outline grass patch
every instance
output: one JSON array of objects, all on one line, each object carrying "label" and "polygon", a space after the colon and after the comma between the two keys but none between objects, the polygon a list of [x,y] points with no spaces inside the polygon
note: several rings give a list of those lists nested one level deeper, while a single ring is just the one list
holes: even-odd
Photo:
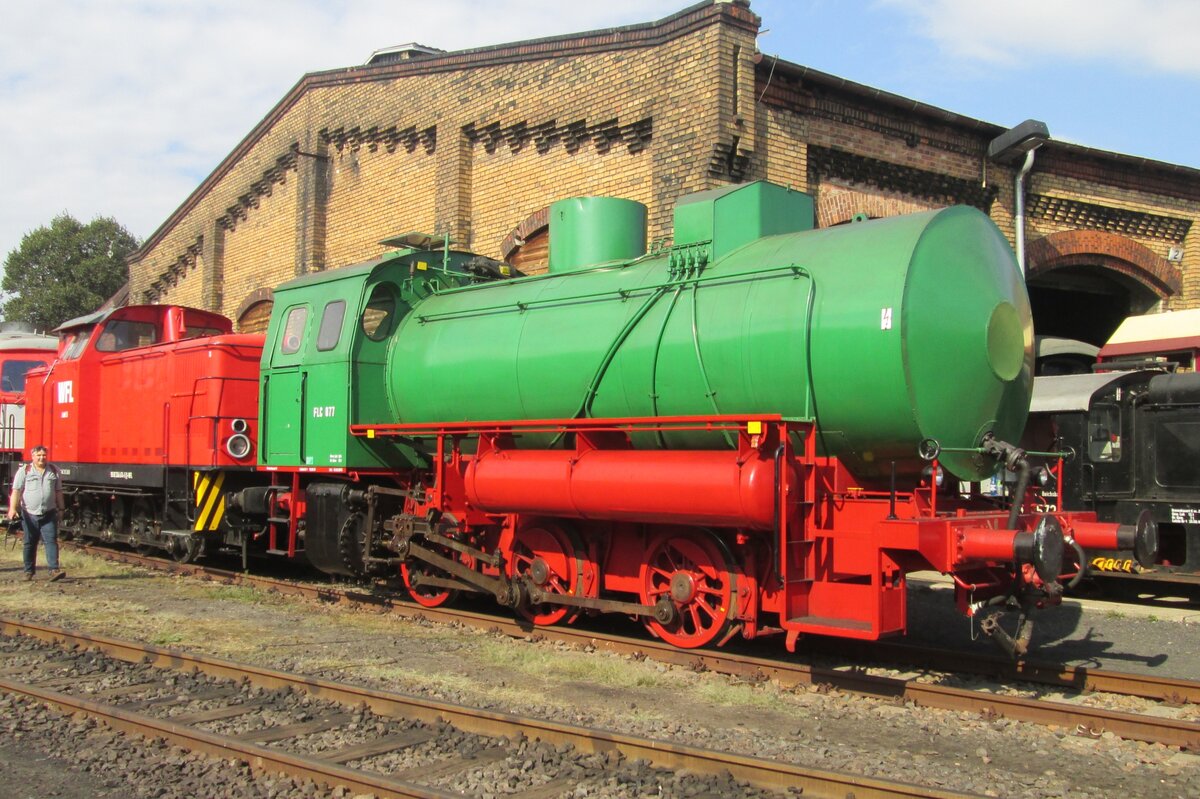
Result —
[{"label": "grass patch", "polygon": [[60,557],[61,565],[72,572],[72,576],[107,577],[126,577],[136,575],[143,575],[147,572],[142,569],[136,569],[127,565],[100,558],[69,552]]},{"label": "grass patch", "polygon": [[573,681],[582,681],[594,685],[616,689],[680,687],[679,675],[658,671],[654,664],[632,661],[602,653],[583,653],[553,650],[543,647],[530,646],[505,640],[486,639],[480,643],[477,654],[484,662],[508,669],[516,669],[531,676]]},{"label": "grass patch", "polygon": [[[74,577],[125,577],[145,572],[126,565],[75,551],[60,546],[59,564]],[[12,568],[23,568],[23,554],[19,541],[13,549],[0,547],[0,566]],[[38,571],[42,572],[47,568],[44,547],[40,545],[37,556]]]},{"label": "grass patch", "polygon": [[743,707],[778,707],[781,701],[778,692],[747,684],[731,684],[724,680],[706,680],[700,682],[695,689],[697,695],[702,701],[728,707],[738,706]]},{"label": "grass patch", "polygon": [[395,663],[389,664],[384,663],[377,665],[369,665],[358,670],[365,676],[399,690],[405,690],[410,687],[419,687],[425,690],[433,690],[446,693],[465,689],[461,675],[440,673],[432,670],[426,671]]},{"label": "grass patch", "polygon": [[[585,652],[523,642],[479,631],[452,631],[443,626],[405,620],[371,608],[341,609],[254,588],[207,583],[155,573],[79,553],[64,552],[63,564],[73,579],[51,588],[41,579],[31,585],[19,580],[21,549],[0,553],[0,561],[10,574],[0,582],[0,612],[119,638],[131,638],[235,660],[251,661],[338,679],[339,670],[398,692],[429,693],[449,700],[517,707],[539,706],[560,701],[554,697],[576,696],[584,714],[593,702],[623,704],[636,719],[657,720],[670,716],[677,707],[707,703],[727,707],[778,709],[779,691],[602,652]],[[375,647],[358,646],[359,642],[374,641]]]},{"label": "grass patch", "polygon": [[278,594],[269,594],[249,586],[223,586],[205,587],[199,594],[204,598],[221,601],[258,605],[272,605],[287,604],[286,600]]}]

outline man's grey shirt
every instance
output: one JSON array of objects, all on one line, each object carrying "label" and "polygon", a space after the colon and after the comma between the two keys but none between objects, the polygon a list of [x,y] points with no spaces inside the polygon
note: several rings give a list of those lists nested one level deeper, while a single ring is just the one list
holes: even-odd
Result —
[{"label": "man's grey shirt", "polygon": [[37,468],[27,465],[19,469],[13,483],[13,488],[21,490],[21,502],[26,512],[39,517],[56,508],[56,494],[59,478],[58,471],[48,464],[44,471],[39,475]]}]

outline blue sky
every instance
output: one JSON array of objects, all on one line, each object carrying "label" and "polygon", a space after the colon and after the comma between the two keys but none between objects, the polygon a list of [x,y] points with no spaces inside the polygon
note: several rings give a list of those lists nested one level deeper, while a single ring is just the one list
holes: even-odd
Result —
[{"label": "blue sky", "polygon": [[[308,0],[56,0],[51,15],[41,3],[0,3],[0,168],[4,189],[0,207],[0,256],[18,247],[22,236],[64,210],[85,221],[99,215],[113,216],[138,237],[148,237],[305,72],[361,64],[373,50],[410,41],[452,50],[656,20],[689,6],[687,0],[606,0],[602,3],[573,3],[556,0]],[[1002,4],[957,0],[753,0],[751,8],[763,18],[762,52],[997,125],[1010,126],[1030,117],[1046,122],[1053,138],[1200,169],[1200,2],[1184,0],[1009,0]]]},{"label": "blue sky", "polygon": [[1006,0],[1002,3],[971,0],[881,0],[877,2],[756,0],[751,5],[769,31],[758,39],[763,52],[974,118],[1008,127],[1031,117],[1046,122],[1053,137],[1097,148],[1200,169],[1200,3],[1193,0]]}]

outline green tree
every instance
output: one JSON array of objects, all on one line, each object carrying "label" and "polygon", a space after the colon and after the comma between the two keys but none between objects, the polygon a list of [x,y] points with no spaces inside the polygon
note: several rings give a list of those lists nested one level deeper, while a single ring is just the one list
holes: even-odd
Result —
[{"label": "green tree", "polygon": [[4,275],[0,286],[9,296],[2,309],[6,321],[24,321],[41,330],[49,330],[68,320],[94,311],[129,279],[125,258],[139,246],[137,239],[112,218],[100,217],[85,225],[65,213],[54,218],[49,226],[40,227],[24,236],[19,247],[8,254],[4,264]]}]

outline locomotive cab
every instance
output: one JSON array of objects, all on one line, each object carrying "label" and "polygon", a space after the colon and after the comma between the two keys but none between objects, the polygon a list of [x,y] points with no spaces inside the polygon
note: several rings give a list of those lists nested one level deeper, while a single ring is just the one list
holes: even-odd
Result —
[{"label": "locomotive cab", "polygon": [[303,276],[277,288],[261,364],[261,406],[269,423],[260,440],[260,464],[275,469],[341,473],[350,470],[375,470],[397,462],[426,465],[428,457],[408,444],[367,441],[350,435],[349,426],[354,420],[387,418],[388,406],[385,373],[393,335],[415,303],[439,291],[503,275],[480,267],[494,263],[465,252],[422,250],[408,244],[432,245],[433,237],[422,237],[416,243],[412,234],[385,243],[406,245],[396,251],[360,265]]},{"label": "locomotive cab", "polygon": [[[27,375],[29,371],[49,364],[58,348],[57,338],[19,330],[0,330],[0,402],[6,403],[23,402]],[[8,440],[0,441],[0,447],[8,447]]]}]

